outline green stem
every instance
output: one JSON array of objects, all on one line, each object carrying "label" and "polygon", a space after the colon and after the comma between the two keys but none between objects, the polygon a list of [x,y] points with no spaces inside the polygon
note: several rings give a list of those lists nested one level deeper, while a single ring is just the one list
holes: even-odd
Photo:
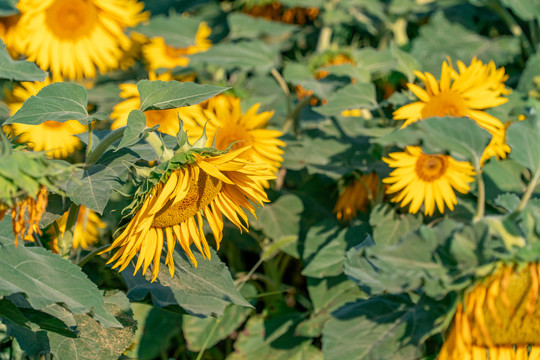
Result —
[{"label": "green stem", "polygon": [[108,244],[95,249],[80,260],[77,264],[79,267],[83,267],[87,262],[102,251],[111,246]]},{"label": "green stem", "polygon": [[91,152],[92,146],[92,133],[93,129],[92,124],[90,121],[88,124],[88,140],[87,147],[86,158],[88,159],[89,156]]},{"label": "green stem", "polygon": [[283,126],[282,131],[283,133],[287,133],[292,126],[295,133],[297,136],[299,133],[299,122],[300,114],[303,108],[308,105],[312,97],[313,96],[308,96],[297,105],[293,110],[288,116]]},{"label": "green stem", "polygon": [[174,152],[167,148],[163,143],[159,136],[154,132],[149,132],[145,138],[146,142],[151,146],[158,155],[160,162],[166,161],[170,159],[174,154]]},{"label": "green stem", "polygon": [[289,114],[291,113],[290,96],[290,91],[288,86],[286,82],[282,76],[277,69],[273,68],[272,67],[271,73],[278,83],[282,90],[285,96],[286,103],[287,109],[287,113]]},{"label": "green stem", "polygon": [[477,186],[478,190],[477,207],[477,211],[473,219],[473,222],[476,222],[483,218],[485,213],[485,185],[483,180],[482,169],[477,165],[475,171],[476,169],[477,177]]},{"label": "green stem", "polygon": [[113,144],[117,141],[121,139],[126,128],[125,126],[110,132],[95,148],[95,149],[88,154],[86,161],[87,166],[89,166],[96,163],[106,150]]},{"label": "green stem", "polygon": [[538,170],[531,181],[528,185],[527,189],[521,200],[520,204],[518,206],[515,211],[517,213],[522,211],[531,197],[537,185],[540,178],[540,170]]},{"label": "green stem", "polygon": [[77,220],[80,207],[81,206],[74,203],[72,203],[70,207],[67,219],[66,224],[65,230],[62,238],[58,238],[58,242],[59,254],[61,256],[65,259],[69,259],[70,252],[72,247],[74,229]]},{"label": "green stem", "polygon": [[323,52],[329,48],[331,41],[332,33],[332,29],[328,26],[323,26],[320,32],[318,39],[316,50],[316,52],[320,53]]},{"label": "green stem", "polygon": [[201,360],[204,353],[213,335],[221,321],[222,317],[221,317],[217,319],[212,329],[209,334],[208,334],[198,355],[196,359],[197,360]]}]

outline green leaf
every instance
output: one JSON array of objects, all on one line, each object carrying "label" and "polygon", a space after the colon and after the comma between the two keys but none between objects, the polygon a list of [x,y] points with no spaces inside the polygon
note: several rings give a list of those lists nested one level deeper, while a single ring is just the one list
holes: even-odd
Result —
[{"label": "green leaf", "polygon": [[398,67],[397,65],[397,70],[401,72],[406,75],[409,82],[413,82],[415,78],[414,71],[416,70],[420,70],[420,64],[413,55],[402,50],[396,45],[393,42],[390,47],[390,51],[393,56],[397,61]]},{"label": "green leaf", "polygon": [[122,138],[115,151],[117,151],[123,148],[128,147],[136,143],[143,138],[146,133],[152,129],[146,129],[146,118],[144,113],[140,110],[133,110],[128,114],[127,125]]},{"label": "green leaf", "polygon": [[520,18],[525,21],[532,21],[540,17],[540,3],[534,1],[524,0],[501,0],[502,5],[507,7],[511,9],[514,14],[515,14]]},{"label": "green leaf", "polygon": [[379,296],[366,300],[360,300],[354,303],[347,304],[332,314],[334,318],[327,323],[323,331],[322,343],[324,358],[330,360],[342,360],[385,359],[406,360],[423,358],[421,345],[425,338],[435,327],[435,320],[449,311],[448,306],[424,297],[416,304],[412,303],[407,296]]},{"label": "green leaf", "polygon": [[17,0],[0,0],[0,16],[6,16],[13,15],[18,13],[18,11],[16,7]]},{"label": "green leaf", "polygon": [[267,72],[276,67],[279,62],[279,54],[278,49],[271,47],[258,40],[248,41],[247,40],[234,43],[221,43],[213,46],[205,52],[197,53],[190,56],[192,62],[200,62],[210,64],[214,66],[221,66],[228,70],[240,68],[245,71],[253,70],[259,72]]},{"label": "green leaf", "polygon": [[[222,317],[217,318],[213,317],[201,318],[187,315],[183,316],[182,329],[189,351],[200,352],[204,345],[209,349],[228,336],[239,327],[247,318],[253,309],[231,304],[226,308]],[[245,284],[240,293],[246,298],[257,296],[257,289],[252,284]],[[215,327],[211,336],[209,335]]]},{"label": "green leaf", "polygon": [[118,189],[121,185],[118,174],[114,169],[100,164],[90,166],[87,170],[79,169],[72,173],[66,188],[66,192],[70,198],[75,204],[84,206],[101,214],[105,208],[109,199],[113,189]]},{"label": "green leaf", "polygon": [[410,232],[415,231],[422,225],[423,219],[422,215],[404,214],[398,214],[394,208],[387,204],[380,204],[373,208],[370,214],[370,224],[373,228],[373,240],[378,244],[396,244],[401,237]]},{"label": "green leaf", "polygon": [[386,146],[389,145],[396,145],[402,147],[421,144],[425,153],[443,153],[447,151],[453,156],[459,159],[471,161],[474,164],[479,164],[482,154],[490,139],[490,134],[469,118],[463,117],[464,118],[446,116],[444,117],[434,117],[413,123],[388,135],[373,140],[373,142]]},{"label": "green leaf", "polygon": [[341,112],[348,109],[373,109],[377,107],[377,102],[375,96],[375,86],[371,83],[362,83],[358,84],[350,84],[337,91],[331,95],[326,105],[315,107],[314,110],[324,115],[331,116],[340,115]]},{"label": "green leaf", "polygon": [[87,98],[87,93],[84,87],[75,83],[60,82],[51,84],[40,90],[38,94],[27,99],[19,110],[5,122],[5,124],[18,123],[25,124],[38,125],[46,121],[53,121],[64,122],[70,120],[77,120],[82,124],[86,124],[91,121],[96,120],[102,120],[106,118],[105,113],[88,114],[87,107],[88,103]]},{"label": "green leaf", "polygon": [[190,82],[166,81],[159,81],[142,80],[137,83],[137,87],[140,95],[141,101],[140,110],[144,111],[149,110],[164,110],[193,105],[197,104],[210,98],[228,89],[227,88],[208,85],[200,85]]},{"label": "green leaf", "polygon": [[[0,38],[0,78],[19,81],[43,81],[47,77],[47,73],[39,68],[35,63],[24,60],[17,61],[12,59],[7,50],[4,42]],[[0,4],[0,13],[4,13],[4,4]]]},{"label": "green leaf", "polygon": [[179,246],[173,255],[175,271],[173,279],[162,262],[159,274],[155,282],[150,282],[150,271],[146,273],[146,278],[139,273],[132,277],[133,269],[131,265],[122,273],[129,290],[128,295],[133,301],[141,301],[150,293],[154,304],[159,307],[164,307],[177,305],[184,309],[188,314],[203,316],[214,315],[222,315],[227,305],[232,303],[248,307],[252,307],[237,291],[227,267],[219,259],[215,251],[211,248],[211,260],[204,259],[193,245],[193,252],[198,263],[196,269]]},{"label": "green leaf", "polygon": [[499,66],[514,61],[514,56],[521,52],[519,38],[511,36],[499,36],[495,41],[469,30],[459,23],[452,23],[446,19],[442,12],[438,12],[431,17],[429,23],[420,27],[420,35],[413,40],[413,44],[411,52],[422,64],[422,70],[430,72],[436,77],[440,75],[441,65],[449,57],[454,61],[460,60],[467,63],[475,56],[484,62],[494,61]]},{"label": "green leaf", "polygon": [[518,90],[526,93],[532,90],[536,89],[535,83],[534,81],[535,77],[540,76],[540,53],[536,53],[528,58],[527,62],[524,69],[522,70],[518,85]]},{"label": "green leaf", "polygon": [[508,144],[511,148],[510,158],[520,164],[528,168],[533,174],[540,171],[540,117],[535,116],[513,124],[508,128],[506,136]]},{"label": "green leaf", "polygon": [[296,30],[298,26],[275,21],[271,21],[263,18],[256,18],[252,16],[238,12],[229,14],[227,19],[229,24],[230,31],[229,35],[231,39],[248,38],[256,39],[263,37],[276,37],[281,39]]},{"label": "green leaf", "polygon": [[172,13],[168,16],[164,16],[160,15],[156,16],[152,16],[148,22],[138,26],[135,30],[149,37],[159,37],[163,38],[166,44],[171,47],[184,48],[195,45],[195,37],[201,21],[198,19],[192,17],[188,18],[179,14]]},{"label": "green leaf", "polygon": [[115,316],[117,320],[123,327],[121,328],[105,328],[97,322],[87,315],[75,315],[77,323],[77,329],[79,332],[77,338],[67,338],[58,334],[50,333],[48,335],[50,346],[50,352],[58,359],[112,360],[117,360],[131,343],[134,336],[137,324],[133,317],[133,313],[130,307],[130,304],[123,292],[119,291],[114,292],[105,294],[104,298],[106,308]]},{"label": "green leaf", "polygon": [[42,248],[34,247],[25,247],[20,243],[18,247],[14,245],[10,219],[6,217],[0,223],[0,243],[1,247],[0,256],[0,297],[18,293],[25,294],[29,303],[34,309],[39,310],[57,303],[62,305],[76,314],[84,314],[92,312],[95,319],[108,328],[121,326],[105,307],[103,299],[95,284],[90,281],[78,266]]}]

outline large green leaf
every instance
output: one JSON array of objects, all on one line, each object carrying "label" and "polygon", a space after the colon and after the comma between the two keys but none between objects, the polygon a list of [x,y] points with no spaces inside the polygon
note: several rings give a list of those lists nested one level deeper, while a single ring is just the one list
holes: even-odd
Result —
[{"label": "large green leaf", "polygon": [[380,204],[373,208],[370,214],[370,224],[373,228],[373,239],[378,244],[396,244],[400,238],[411,231],[416,231],[422,223],[422,215],[404,214],[397,214],[396,210],[391,206],[387,204]]},{"label": "large green leaf", "polygon": [[426,337],[434,330],[436,319],[448,311],[447,307],[442,303],[423,298],[415,305],[407,296],[380,296],[347,304],[332,314],[334,318],[327,323],[323,331],[322,343],[325,359],[332,360],[341,360],[386,359],[405,360],[418,359],[422,357],[422,344]]},{"label": "large green leaf", "polygon": [[122,274],[129,289],[128,294],[131,300],[140,301],[150,294],[155,305],[160,307],[179,306],[189,314],[202,316],[215,315],[222,315],[227,305],[232,303],[248,307],[252,307],[240,294],[236,288],[226,265],[221,262],[215,251],[211,249],[211,260],[204,259],[193,245],[193,251],[198,263],[197,267],[193,266],[183,251],[179,246],[173,255],[175,267],[175,273],[172,279],[163,262],[156,282],[150,282],[150,271],[146,273],[146,278],[139,273],[133,277],[133,267],[129,266]]},{"label": "large green leaf", "polygon": [[64,122],[70,120],[77,120],[83,124],[87,123],[94,120],[102,120],[106,118],[106,113],[97,113],[90,115],[87,110],[88,101],[87,97],[87,93],[84,87],[76,83],[58,82],[49,85],[40,90],[37,95],[33,96],[26,100],[21,108],[5,122],[5,124],[18,123],[36,125],[40,124],[46,121],[53,121]]},{"label": "large green leaf", "polygon": [[152,16],[149,21],[137,27],[136,31],[141,33],[149,37],[162,37],[168,46],[182,48],[195,45],[195,36],[201,22],[200,20],[195,18],[182,16],[178,14],[173,13],[168,16]]},{"label": "large green leaf", "polygon": [[141,101],[140,110],[144,111],[149,110],[162,110],[193,105],[197,104],[214,96],[228,89],[227,88],[208,85],[200,85],[190,82],[166,81],[159,81],[142,80],[137,83],[137,87],[140,95]]},{"label": "large green leaf", "polygon": [[529,169],[534,173],[540,172],[540,117],[535,116],[513,124],[507,129],[507,142],[511,149],[510,158]]},{"label": "large green leaf", "polygon": [[[0,39],[0,78],[11,80],[24,81],[43,81],[47,77],[47,73],[39,68],[36,64],[25,60],[16,61],[11,58],[7,50],[4,42]],[[4,11],[2,4],[0,2],[0,14]]]},{"label": "large green leaf", "polygon": [[11,220],[7,217],[0,222],[0,244],[1,248],[0,255],[0,297],[18,293],[25,294],[29,304],[36,310],[40,310],[55,304],[61,304],[74,313],[79,314],[93,313],[94,318],[106,327],[117,327],[121,326],[106,308],[101,294],[94,283],[89,280],[79,267],[42,248],[34,247],[26,247],[20,244],[17,248],[13,241],[14,236],[11,227]]},{"label": "large green leaf", "polygon": [[279,63],[279,53],[277,49],[269,46],[257,39],[252,41],[242,41],[235,43],[222,43],[211,47],[208,51],[195,54],[190,56],[193,62],[201,62],[210,64],[214,66],[221,66],[229,70],[239,68],[245,71],[254,70],[260,72],[267,72],[276,67]]},{"label": "large green leaf", "polygon": [[484,150],[488,143],[491,135],[469,118],[464,117],[462,118],[446,116],[444,117],[434,117],[413,123],[388,135],[373,140],[373,142],[383,145],[397,145],[403,147],[410,145],[417,145],[421,144],[424,151],[428,153],[439,153],[448,151],[453,156],[463,160],[468,160],[475,164],[479,164]]}]

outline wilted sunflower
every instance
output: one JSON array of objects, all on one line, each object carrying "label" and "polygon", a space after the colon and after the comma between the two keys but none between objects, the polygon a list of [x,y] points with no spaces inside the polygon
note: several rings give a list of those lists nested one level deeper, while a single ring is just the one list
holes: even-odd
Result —
[{"label": "wilted sunflower", "polygon": [[[17,142],[26,143],[35,151],[46,151],[48,155],[58,158],[63,158],[74,152],[81,147],[81,142],[75,135],[86,131],[87,127],[75,120],[69,120],[65,122],[47,121],[39,125],[19,124],[14,123],[4,127],[4,131],[17,137]],[[7,101],[12,115],[16,113],[27,99],[35,95],[43,88],[52,83],[48,77],[44,82],[23,82],[15,86],[12,93],[7,95]]]},{"label": "wilted sunflower", "polygon": [[[158,131],[175,137],[179,130],[179,123],[178,118],[189,117],[203,117],[201,108],[196,106],[188,106],[174,109],[160,110],[149,110],[144,112],[146,119],[146,123],[147,127],[151,127],[159,125]],[[120,95],[125,100],[114,106],[113,110],[110,116],[114,121],[111,125],[111,129],[116,129],[126,125],[130,111],[140,108],[140,96],[136,84],[128,83],[124,83],[119,86],[121,90]],[[149,80],[156,80],[169,81],[173,79],[171,73],[164,73],[158,76],[151,72],[149,74]]]},{"label": "wilted sunflower", "polygon": [[[284,151],[279,147],[283,147],[287,144],[277,138],[283,135],[281,131],[266,129],[268,122],[273,115],[273,111],[269,111],[258,113],[259,103],[255,104],[244,113],[242,112],[240,99],[231,95],[220,94],[198,105],[192,106],[193,110],[180,115],[187,133],[192,141],[202,136],[204,130],[208,138],[206,146],[210,147],[213,143],[216,149],[225,150],[232,144],[233,150],[249,146],[249,150],[242,153],[242,158],[253,162],[267,164],[272,173],[277,173],[283,161],[282,155]],[[201,113],[195,111],[196,106],[202,109]],[[265,182],[266,188],[269,183]]]},{"label": "wilted sunflower", "polygon": [[41,234],[38,224],[46,209],[47,203],[47,188],[59,193],[59,190],[54,184],[62,181],[67,168],[64,164],[47,158],[44,153],[40,152],[25,151],[22,146],[14,147],[1,131],[0,133],[0,221],[7,214],[11,214],[15,245],[17,245],[19,239],[27,239],[32,241],[34,232]]},{"label": "wilted sunflower", "polygon": [[190,246],[193,242],[204,258],[210,258],[210,252],[203,228],[203,214],[212,232],[218,249],[222,238],[223,215],[242,230],[247,230],[248,222],[245,210],[254,214],[255,206],[261,206],[268,201],[266,194],[260,184],[260,180],[274,178],[265,164],[255,164],[242,159],[241,154],[250,149],[246,147],[226,153],[212,149],[192,149],[184,153],[178,153],[167,163],[163,163],[145,179],[136,196],[131,208],[129,223],[106,251],[119,248],[117,252],[107,263],[115,262],[114,268],[120,267],[120,271],[124,270],[135,256],[139,254],[134,274],[143,266],[143,274],[152,263],[152,282],[157,278],[162,250],[166,242],[166,262],[172,277],[174,274],[173,252],[177,241],[196,267],[197,263]]},{"label": "wilted sunflower", "polygon": [[339,197],[333,211],[335,213],[338,220],[350,221],[356,217],[358,211],[365,211],[369,203],[376,199],[380,180],[378,176],[375,172],[370,172],[372,173],[359,175],[350,184],[346,186],[344,190]]},{"label": "wilted sunflower", "polygon": [[[105,224],[95,212],[81,205],[78,215],[73,234],[73,239],[72,246],[74,250],[79,248],[86,249],[90,246],[96,244],[99,240],[99,229],[105,228]],[[67,211],[63,216],[56,221],[62,236],[64,235],[68,215]],[[53,252],[58,253],[58,239],[53,227],[48,231],[51,234],[53,243],[52,248]]]},{"label": "wilted sunflower", "polygon": [[498,138],[491,142],[485,155],[486,159],[494,155],[505,157],[510,150],[504,142],[500,142],[502,129],[504,134],[504,124],[498,119],[482,110],[502,105],[507,102],[507,98],[500,96],[511,92],[505,88],[504,83],[508,77],[503,67],[497,69],[493,61],[486,65],[474,57],[470,65],[466,67],[462,61],[457,62],[458,70],[456,71],[450,62],[442,62],[441,77],[438,82],[432,74],[415,71],[415,75],[424,83],[425,89],[408,82],[408,88],[421,100],[401,107],[393,113],[394,120],[405,120],[403,127],[422,119],[435,116],[443,116],[468,117],[472,119],[480,126],[490,132],[493,138]]},{"label": "wilted sunflower", "polygon": [[285,8],[279,1],[268,1],[267,3],[263,3],[259,5],[246,5],[241,11],[255,17],[261,17],[270,20],[278,21],[286,23],[304,25],[309,21],[313,21],[317,16],[319,12],[319,8],[311,7],[306,8],[300,7],[293,7]]},{"label": "wilted sunflower", "polygon": [[452,212],[457,201],[454,190],[464,193],[468,192],[475,173],[471,164],[463,161],[458,161],[447,155],[432,155],[424,154],[419,146],[407,146],[404,152],[398,152],[390,153],[388,158],[382,158],[390,167],[395,168],[383,182],[389,185],[386,191],[389,194],[395,194],[391,201],[400,202],[402,207],[410,203],[409,212],[416,213],[424,203],[424,214],[432,216],[436,205],[440,213],[444,212],[445,204]]},{"label": "wilted sunflower", "polygon": [[477,284],[465,297],[464,301],[458,304],[452,328],[444,343],[438,358],[440,360],[453,360],[472,359],[477,360],[540,359],[540,308],[538,304],[539,288],[539,273],[540,269],[538,263],[531,263],[524,266],[517,266],[507,265],[501,266],[497,272]]},{"label": "wilted sunflower", "polygon": [[22,53],[27,56],[29,60],[37,63],[42,69],[50,71],[54,79],[61,78],[77,79],[96,76],[96,67],[103,73],[112,69],[118,68],[120,59],[125,51],[131,46],[131,42],[124,32],[126,27],[134,27],[140,22],[148,18],[148,13],[141,13],[144,7],[144,3],[134,0],[20,0],[17,5],[21,15],[17,30],[21,35],[22,42],[19,47]]},{"label": "wilted sunflower", "polygon": [[154,71],[160,68],[166,68],[171,69],[178,66],[185,67],[189,64],[190,59],[186,55],[190,55],[208,50],[212,46],[212,42],[208,38],[211,33],[211,29],[207,26],[206,22],[201,22],[195,36],[195,44],[187,47],[175,47],[167,45],[163,37],[157,37],[150,40],[150,42],[143,47],[143,53],[145,61],[148,63],[148,67],[150,71]]}]

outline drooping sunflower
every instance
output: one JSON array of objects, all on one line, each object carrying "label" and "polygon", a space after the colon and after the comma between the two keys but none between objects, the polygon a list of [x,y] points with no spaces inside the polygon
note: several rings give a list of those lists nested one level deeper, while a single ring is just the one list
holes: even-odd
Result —
[{"label": "drooping sunflower", "polygon": [[218,249],[222,238],[223,215],[242,230],[247,230],[248,220],[245,210],[254,214],[255,206],[261,206],[268,200],[265,192],[260,184],[260,180],[276,178],[268,171],[266,164],[251,163],[241,158],[241,153],[250,150],[246,147],[241,149],[224,152],[206,148],[202,149],[193,149],[185,153],[179,153],[168,162],[160,165],[158,170],[145,179],[136,196],[129,215],[131,219],[129,223],[106,251],[120,248],[107,263],[115,263],[113,268],[120,267],[120,271],[124,270],[138,253],[138,258],[135,268],[135,274],[142,266],[144,274],[152,263],[152,282],[157,278],[162,250],[166,244],[166,259],[164,264],[168,266],[170,274],[174,276],[173,250],[178,242],[195,266],[197,262],[190,247],[193,242],[204,258],[210,258],[211,254],[203,229],[203,214],[212,232]]},{"label": "drooping sunflower", "polygon": [[171,69],[178,66],[185,67],[189,64],[190,59],[185,55],[190,55],[208,50],[212,46],[212,42],[207,38],[211,35],[211,30],[205,22],[201,22],[195,36],[195,44],[187,47],[180,48],[167,45],[163,37],[157,37],[150,40],[150,42],[143,47],[143,52],[144,58],[148,65],[149,71],[154,71],[160,68],[166,68]]},{"label": "drooping sunflower", "polygon": [[403,106],[396,110],[393,114],[395,120],[405,120],[403,127],[422,119],[435,116],[445,116],[468,117],[474,120],[477,124],[491,133],[493,138],[498,138],[489,143],[491,148],[486,155],[495,154],[499,157],[505,156],[510,149],[504,142],[500,142],[502,129],[504,134],[504,124],[498,119],[482,110],[502,105],[509,100],[502,96],[509,93],[504,84],[508,77],[503,67],[497,69],[493,61],[485,65],[479,60],[474,58],[468,67],[462,61],[457,62],[458,70],[454,69],[451,62],[442,62],[441,77],[438,82],[432,74],[415,71],[415,75],[424,83],[425,89],[408,82],[408,88],[421,100]]},{"label": "drooping sunflower", "polygon": [[338,220],[346,221],[350,221],[356,217],[358,211],[365,211],[370,202],[372,202],[377,196],[378,189],[380,180],[379,177],[375,172],[370,172],[372,173],[359,175],[346,187],[339,197],[333,211],[335,213]]},{"label": "drooping sunflower", "polygon": [[[147,127],[151,127],[159,125],[158,131],[175,137],[179,130],[179,125],[178,118],[189,117],[203,117],[202,110],[199,106],[188,106],[174,109],[160,110],[149,110],[144,112],[147,122]],[[114,106],[113,110],[110,116],[114,120],[111,125],[111,129],[116,129],[126,125],[129,114],[132,110],[139,109],[140,105],[140,98],[136,84],[130,83],[125,83],[120,85],[121,90],[120,95],[125,100]],[[169,81],[173,79],[171,73],[164,73],[158,76],[154,72],[149,72],[149,80],[156,80]]]},{"label": "drooping sunflower", "polygon": [[242,157],[256,163],[265,163],[273,173],[277,173],[283,161],[282,155],[284,151],[279,147],[283,147],[287,144],[277,138],[283,135],[281,131],[266,129],[268,122],[273,115],[273,111],[269,111],[258,113],[259,103],[254,105],[243,114],[240,99],[231,95],[220,94],[198,105],[202,110],[202,115],[194,110],[179,116],[183,121],[185,130],[192,141],[200,137],[205,130],[208,138],[207,146],[211,147],[215,140],[214,147],[220,150],[225,150],[232,144],[233,150],[249,146],[249,150],[242,153]]},{"label": "drooping sunflower", "polygon": [[[73,240],[72,245],[73,249],[78,249],[79,247],[86,250],[90,246],[96,244],[99,240],[99,229],[105,228],[105,224],[95,212],[81,205],[78,215],[73,234]],[[57,224],[62,236],[64,234],[67,222],[68,212],[66,212],[62,217],[57,220]],[[58,240],[57,235],[53,228],[48,231],[52,237],[52,248],[53,252],[58,253]]]},{"label": "drooping sunflower", "polygon": [[50,71],[54,79],[64,78],[77,79],[96,76],[96,67],[102,73],[118,68],[120,59],[125,51],[130,47],[131,41],[124,31],[127,27],[133,27],[142,21],[148,18],[148,13],[143,13],[144,3],[133,0],[20,0],[17,5],[21,15],[17,30],[23,34],[20,46],[21,53],[27,56],[29,60],[37,63],[42,69]]},{"label": "drooping sunflower", "polygon": [[267,19],[286,23],[302,25],[306,24],[309,21],[313,21],[318,15],[320,9],[313,7],[304,8],[302,7],[293,7],[285,8],[282,4],[277,1],[267,1],[269,2],[253,5],[246,5],[242,11],[254,17],[259,17]]},{"label": "drooping sunflower", "polygon": [[[57,158],[62,158],[67,156],[82,146],[80,140],[75,135],[86,131],[87,127],[75,120],[69,120],[65,122],[47,121],[38,125],[18,124],[14,123],[3,128],[5,132],[18,136],[17,141],[22,143],[26,143],[35,151],[46,151],[48,155]],[[27,99],[37,94],[43,88],[52,83],[48,77],[44,82],[23,82],[15,86],[12,93],[7,96],[8,105],[12,114],[16,113]]]},{"label": "drooping sunflower", "polygon": [[475,285],[473,289],[465,295],[464,301],[458,304],[452,328],[444,343],[438,358],[440,360],[460,360],[464,359],[493,360],[520,359],[519,360],[540,359],[540,307],[538,303],[539,289],[539,273],[540,269],[538,263],[531,263],[524,266],[506,265],[500,267],[497,272]]},{"label": "drooping sunflower", "polygon": [[447,155],[430,155],[423,153],[420,147],[414,146],[407,146],[404,152],[389,153],[388,158],[383,158],[384,162],[394,169],[387,178],[383,179],[383,183],[389,184],[386,193],[394,195],[391,201],[401,203],[402,208],[409,204],[409,213],[416,213],[424,203],[424,214],[432,216],[436,205],[440,213],[444,212],[445,204],[452,212],[457,201],[454,190],[466,194],[470,189],[470,184],[474,179],[475,173],[471,164],[464,161],[458,161]]}]

